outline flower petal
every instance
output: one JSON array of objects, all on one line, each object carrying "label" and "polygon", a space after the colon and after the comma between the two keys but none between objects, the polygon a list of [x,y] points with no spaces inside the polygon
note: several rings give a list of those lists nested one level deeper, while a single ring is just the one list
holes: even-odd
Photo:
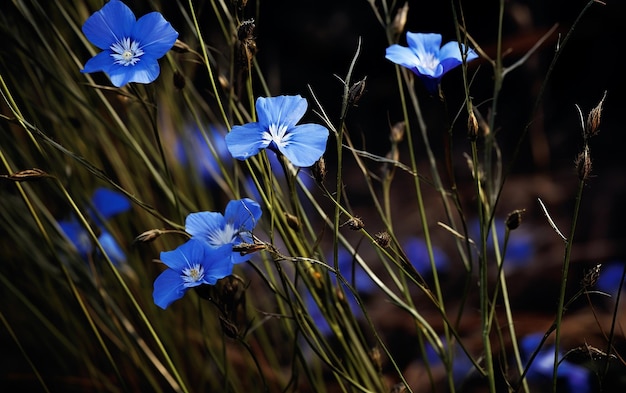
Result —
[{"label": "flower petal", "polygon": [[204,242],[196,239],[189,239],[188,241],[179,246],[175,250],[169,251],[164,251],[160,253],[160,259],[165,265],[179,273],[184,269],[190,266],[195,261],[198,263],[203,260],[204,252]]},{"label": "flower petal", "polygon": [[160,70],[157,60],[144,55],[143,55],[138,63],[133,66],[126,66],[115,64],[112,65],[109,69],[108,75],[113,85],[117,87],[121,87],[131,82],[143,83],[145,84],[153,82],[158,77]]},{"label": "flower petal", "polygon": [[432,54],[436,57],[440,58],[439,54],[442,38],[441,34],[431,33],[415,33],[407,32],[406,36],[408,45],[411,48],[418,58],[423,59]]},{"label": "flower petal", "polygon": [[414,72],[418,62],[417,56],[415,54],[410,48],[404,47],[400,45],[394,44],[386,49],[386,58],[394,63],[402,66],[408,68]]},{"label": "flower petal", "polygon": [[127,197],[123,194],[106,188],[99,188],[95,190],[91,200],[93,206],[101,217],[104,219],[108,219],[116,215],[130,210],[131,204]]},{"label": "flower petal", "polygon": [[86,63],[81,71],[83,73],[91,73],[98,72],[102,71],[108,74],[113,65],[113,60],[111,56],[111,51],[106,50],[99,53],[90,59]]},{"label": "flower petal", "polygon": [[311,166],[322,156],[326,149],[326,145],[329,133],[328,129],[320,125],[311,123],[299,125],[288,131],[287,138],[283,138],[287,142],[282,146],[278,147],[281,153],[285,155],[294,165],[301,167],[307,167]]},{"label": "flower petal", "polygon": [[129,36],[136,21],[136,19],[131,9],[119,0],[112,0],[107,3],[98,11],[91,15],[83,24],[82,31],[91,43],[103,50],[109,49],[111,45],[125,37]]},{"label": "flower petal", "polygon": [[144,49],[144,56],[149,56],[155,59],[158,59],[165,55],[173,46],[178,36],[178,32],[169,24],[159,12],[151,12],[141,17],[134,26],[131,37],[140,43],[142,51]]},{"label": "flower petal", "polygon": [[260,218],[262,213],[260,205],[256,202],[248,198],[230,201],[226,207],[224,215],[226,222],[233,223],[235,229],[246,231],[252,231]]},{"label": "flower petal", "polygon": [[230,132],[225,137],[227,147],[233,158],[244,160],[259,153],[263,149],[267,148],[270,142],[270,139],[264,139],[263,134],[268,131],[262,127],[259,123],[249,123],[241,126],[233,126]]},{"label": "flower petal", "polygon": [[214,212],[197,212],[187,215],[185,223],[185,230],[193,237],[197,237],[203,239],[208,239],[213,234],[222,230],[225,224],[224,216],[220,213]]},{"label": "flower petal", "polygon": [[[441,48],[440,57],[440,62],[443,67],[443,73],[445,73],[461,64],[462,64],[462,57],[458,42],[453,41],[447,43]],[[468,50],[467,61],[470,61],[478,57],[473,50]]]},{"label": "flower petal", "polygon": [[180,273],[171,269],[167,269],[160,274],[154,282],[153,297],[154,303],[161,308],[165,309],[174,301],[182,298],[188,289],[188,288],[184,286]]},{"label": "flower petal", "polygon": [[88,233],[80,223],[75,219],[57,222],[64,234],[75,248],[81,257],[85,258],[93,251],[93,246]]},{"label": "flower petal", "polygon": [[267,127],[271,124],[291,126],[295,126],[305,114],[308,106],[307,100],[299,95],[293,96],[259,97],[256,102],[256,108],[259,122],[262,126]]},{"label": "flower petal", "polygon": [[126,257],[124,252],[110,232],[105,231],[104,230],[98,238],[99,242],[108,256],[110,258],[114,265],[119,266],[126,262]]},{"label": "flower petal", "polygon": [[204,253],[202,264],[205,272],[204,281],[208,284],[214,285],[218,280],[231,274],[233,269],[233,263],[231,263],[232,245],[228,244],[220,247],[211,247],[203,243]]}]

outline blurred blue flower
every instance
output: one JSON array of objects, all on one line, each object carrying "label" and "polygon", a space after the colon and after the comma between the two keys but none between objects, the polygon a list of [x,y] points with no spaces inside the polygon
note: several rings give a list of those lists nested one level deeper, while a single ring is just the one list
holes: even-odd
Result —
[{"label": "blurred blue flower", "polygon": [[226,135],[226,144],[232,156],[240,160],[244,160],[257,154],[262,150],[268,148],[287,157],[291,163],[299,167],[305,167],[312,166],[324,153],[329,133],[327,128],[317,124],[296,124],[304,115],[308,106],[306,99],[296,94],[296,96],[259,97],[256,102],[256,107],[258,122],[232,127],[231,132]]},{"label": "blurred blue flower", "polygon": [[[185,224],[185,230],[194,238],[200,239],[212,247],[217,248],[227,244],[231,246],[243,243],[253,243],[252,232],[261,216],[262,212],[259,204],[252,200],[246,198],[244,199],[230,201],[227,205],[224,215],[217,212],[202,212],[192,213],[187,216]],[[231,260],[233,264],[244,262],[250,259],[250,254],[242,255],[238,252],[231,251]]]},{"label": "blurred blue flower", "polygon": [[[475,370],[474,364],[457,341],[455,339],[453,346],[452,372],[455,385],[460,386],[468,376],[470,376]],[[424,342],[426,357],[424,361],[431,368],[440,367],[444,367],[441,356],[435,348],[431,344],[429,341]],[[447,351],[447,344],[444,337],[440,337],[444,346],[444,351]]]},{"label": "blurred blue flower", "polygon": [[[601,291],[605,292],[614,297],[617,296],[621,282],[623,273],[625,267],[623,262],[617,261],[603,264],[600,270],[600,275],[596,284],[596,288]],[[622,291],[626,290],[626,286],[622,286]]]},{"label": "blurred blue flower", "polygon": [[[431,265],[427,246],[425,241],[421,238],[413,237],[404,242],[403,247],[404,251],[410,262],[421,275],[425,275],[431,272]],[[435,263],[435,267],[439,273],[447,271],[449,263],[447,255],[439,248],[433,245],[432,249]]]},{"label": "blurred blue flower", "polygon": [[[407,68],[417,75],[423,82],[431,94],[436,92],[441,79],[445,73],[461,64],[462,64],[462,51],[465,52],[465,46],[453,41],[441,46],[442,35],[433,33],[415,33],[407,32],[407,39],[408,47],[404,47],[397,44],[392,45],[387,48],[385,57],[389,60],[399,65]],[[468,48],[466,61],[468,62],[479,57],[474,50]]]},{"label": "blurred blue flower", "polygon": [[178,34],[159,12],[149,13],[136,20],[134,13],[125,4],[118,0],[110,0],[102,9],[96,12],[87,19],[82,28],[83,32],[90,42],[103,51],[88,60],[81,72],[90,73],[101,71],[105,72],[116,87],[121,87],[130,82],[149,83],[155,80],[161,71],[157,60],[170,50],[176,41]]},{"label": "blurred blue flower", "polygon": [[176,140],[175,149],[175,155],[181,165],[189,165],[207,184],[215,184],[215,177],[219,175],[221,171],[218,161],[232,160],[228,151],[224,137],[216,128],[210,126],[207,136],[215,151],[217,158],[212,153],[202,131],[195,125],[191,127],[187,127],[182,137]]},{"label": "blurred blue flower", "polygon": [[[557,370],[557,377],[565,382],[569,392],[584,393],[591,392],[590,370],[582,366],[570,362],[566,360],[561,360]],[[553,373],[555,351],[554,344],[541,348],[527,372],[527,378],[530,383],[546,383],[552,381]],[[525,336],[521,341],[521,348],[523,360],[528,362],[533,352],[535,351],[542,339],[544,333],[535,333]],[[559,357],[563,356],[559,351]]]},{"label": "blurred blue flower", "polygon": [[161,252],[160,259],[168,268],[160,274],[154,282],[153,297],[155,304],[163,309],[167,308],[172,302],[183,297],[189,288],[195,287],[203,284],[214,285],[218,280],[231,274],[233,267],[231,260],[232,249],[228,244],[221,247],[210,247],[206,242],[192,238],[174,250]]},{"label": "blurred blue flower", "polygon": [[[535,252],[534,240],[531,234],[521,228],[510,232],[506,252],[504,259],[504,269],[508,272],[517,268],[526,267],[533,259]],[[470,222],[469,229],[470,236],[477,244],[480,240],[480,224],[479,220],[475,219]],[[498,243],[503,246],[504,242],[506,227],[504,220],[495,219]],[[489,252],[494,252],[494,245],[492,239],[492,231],[489,230],[487,238],[487,248]]]},{"label": "blurred blue flower", "polygon": [[[131,206],[130,201],[121,193],[104,188],[97,188],[91,198],[91,207],[87,211],[89,217],[94,223],[99,232],[98,241],[102,246],[106,253],[114,264],[119,266],[126,261],[126,257],[121,248],[110,233],[105,229],[105,222],[116,215],[130,210]],[[58,222],[61,229],[82,258],[86,259],[91,255],[95,248],[88,232],[78,220],[76,217],[72,217],[68,220],[63,220]]]}]

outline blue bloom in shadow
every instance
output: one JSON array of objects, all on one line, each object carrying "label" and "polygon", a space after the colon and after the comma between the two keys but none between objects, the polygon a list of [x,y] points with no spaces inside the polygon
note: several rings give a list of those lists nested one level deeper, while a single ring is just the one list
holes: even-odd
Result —
[{"label": "blue bloom in shadow", "polygon": [[[449,42],[441,47],[442,35],[433,33],[416,33],[408,32],[406,35],[408,47],[395,44],[387,48],[385,57],[389,60],[412,71],[421,79],[425,86],[431,94],[436,93],[440,82],[444,74],[456,67],[462,64],[462,53],[466,51],[465,45],[454,42]],[[467,48],[467,56],[466,61],[471,61],[479,57],[474,50]]]},{"label": "blue bloom in shadow", "polygon": [[[211,185],[216,184],[215,178],[220,175],[221,171],[218,160],[223,163],[227,160],[232,160],[228,151],[224,137],[220,131],[214,127],[210,127],[207,137],[209,142],[205,138],[202,131],[196,126],[187,128],[181,137],[176,140],[175,151],[176,157],[181,165],[188,165],[206,184]],[[210,142],[217,156],[212,153],[208,143]]]},{"label": "blue bloom in shadow", "polygon": [[[425,241],[420,238],[414,237],[407,240],[403,243],[403,249],[410,262],[421,275],[425,275],[432,272],[428,249]],[[449,262],[447,255],[439,248],[433,245],[432,248],[435,265],[438,273],[446,272],[448,268]]]},{"label": "blue bloom in shadow", "polygon": [[318,124],[305,124],[297,125],[306,112],[308,105],[306,99],[296,94],[296,96],[259,97],[256,102],[258,121],[239,126],[232,127],[231,132],[226,135],[226,144],[232,156],[237,159],[244,160],[257,154],[262,150],[268,148],[287,157],[292,164],[299,167],[305,167],[312,166],[325,152],[327,139],[329,134],[328,129]]},{"label": "blue bloom in shadow", "polygon": [[[527,266],[533,259],[535,252],[534,240],[530,233],[520,228],[510,232],[506,253],[504,256],[504,268],[506,272],[519,268]],[[506,227],[504,221],[496,219],[495,223],[498,242],[502,248],[504,243]],[[480,242],[480,224],[478,220],[472,220],[469,226],[470,237],[476,242]],[[492,240],[492,231],[490,230],[487,236],[487,250],[494,253],[494,244]]]},{"label": "blue bloom in shadow", "polygon": [[[230,201],[227,206],[223,215],[217,212],[202,212],[192,213],[187,216],[185,223],[185,229],[192,237],[203,241],[208,245],[215,248],[221,247],[225,245],[233,246],[242,243],[253,243],[252,232],[261,216],[262,212],[259,204],[249,198]],[[251,254],[241,255],[240,252],[232,251],[230,259],[233,264],[244,262],[250,259]]]},{"label": "blue bloom in shadow", "polygon": [[[603,264],[600,270],[600,275],[596,284],[596,288],[601,291],[605,292],[614,297],[617,297],[621,283],[623,272],[625,267],[623,262],[619,261],[615,261],[605,264]],[[626,290],[626,286],[622,285],[622,291]]]},{"label": "blue bloom in shadow", "polygon": [[[106,253],[114,264],[119,266],[126,261],[126,257],[123,251],[112,235],[105,229],[105,221],[119,214],[130,210],[131,206],[130,201],[121,193],[104,188],[97,188],[91,199],[91,208],[87,209],[88,216],[94,223],[97,229],[96,234],[99,232],[98,241],[102,246]],[[58,221],[60,228],[82,258],[86,260],[94,251],[95,247],[88,232],[78,220],[75,216],[67,220]]]},{"label": "blue bloom in shadow", "polygon": [[231,260],[232,248],[229,244],[221,247],[211,247],[206,242],[192,238],[174,250],[161,252],[160,259],[168,268],[160,274],[154,282],[153,297],[155,304],[164,310],[174,301],[182,298],[188,289],[202,285],[214,285],[218,280],[231,274],[233,267]]},{"label": "blue bloom in shadow", "polygon": [[[559,359],[560,363],[557,369],[557,378],[564,383],[568,390],[567,391],[573,393],[584,393],[591,392],[590,370],[584,367],[568,361]],[[541,349],[530,366],[527,373],[527,378],[530,383],[539,385],[551,383],[553,377],[555,353],[554,345],[550,345]],[[523,360],[528,362],[532,353],[536,350],[544,334],[540,333],[533,333],[522,338],[520,346]],[[559,357],[563,356],[559,351]]]},{"label": "blue bloom in shadow", "polygon": [[[458,342],[455,341],[452,349],[452,369],[453,379],[456,386],[460,386],[475,370],[473,363]],[[423,363],[427,363],[429,368],[443,368],[442,356],[429,342],[425,342],[424,344],[426,356]],[[447,352],[447,345],[444,338],[440,337],[444,345],[443,350]]]},{"label": "blue bloom in shadow", "polygon": [[88,60],[81,72],[90,73],[101,71],[105,72],[116,87],[121,87],[130,82],[150,83],[158,77],[160,70],[157,60],[166,54],[173,46],[177,38],[178,34],[159,12],[149,13],[136,20],[134,13],[125,4],[118,0],[109,0],[103,7],[88,18],[81,29],[90,42],[103,51]]}]

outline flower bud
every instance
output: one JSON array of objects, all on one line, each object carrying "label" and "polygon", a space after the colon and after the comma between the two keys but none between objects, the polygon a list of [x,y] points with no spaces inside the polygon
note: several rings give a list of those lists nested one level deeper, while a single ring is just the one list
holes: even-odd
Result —
[{"label": "flower bud", "polygon": [[134,239],[133,243],[142,242],[152,242],[164,233],[165,232],[159,229],[152,229],[147,231],[146,231],[139,235]]},{"label": "flower bud", "polygon": [[587,139],[598,134],[599,132],[599,128],[604,101],[606,97],[606,91],[602,98],[596,107],[591,110],[587,118],[585,129],[585,138]]},{"label": "flower bud", "polygon": [[343,224],[341,226],[347,225],[350,229],[356,231],[364,228],[364,224],[361,218],[357,216],[353,216],[355,217],[352,217],[347,221]]},{"label": "flower bud", "polygon": [[31,168],[33,169],[28,169],[16,172],[12,174],[8,175],[0,175],[0,179],[1,178],[18,182],[37,180],[47,177],[53,177],[42,170],[37,168]]},{"label": "flower bud", "polygon": [[390,133],[390,141],[395,144],[396,144],[402,141],[404,137],[406,130],[406,123],[403,121],[395,123],[391,128]]},{"label": "flower bud", "polygon": [[363,94],[365,89],[365,84],[367,76],[365,76],[361,81],[356,82],[349,88],[348,95],[348,104],[351,106],[357,106],[358,102]]},{"label": "flower bud", "polygon": [[298,217],[289,213],[285,212],[284,215],[286,219],[287,223],[287,224],[290,228],[294,230],[298,230],[299,229],[301,225],[300,221]]},{"label": "flower bud", "polygon": [[467,134],[470,141],[476,141],[478,135],[479,125],[476,116],[473,111],[469,113],[468,122],[468,132]]},{"label": "flower bud", "polygon": [[597,265],[593,267],[593,268],[586,272],[581,282],[581,285],[585,288],[590,288],[596,285],[600,275],[601,264],[597,264]]}]

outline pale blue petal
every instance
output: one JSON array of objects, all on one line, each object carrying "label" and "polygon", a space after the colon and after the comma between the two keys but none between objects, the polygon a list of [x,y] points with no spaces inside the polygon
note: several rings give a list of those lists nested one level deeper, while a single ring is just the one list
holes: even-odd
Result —
[{"label": "pale blue petal", "polygon": [[251,199],[246,198],[239,200],[234,200],[229,202],[225,210],[224,217],[227,223],[234,223],[234,228],[245,231],[252,231],[260,219],[262,212],[260,205]]},{"label": "pale blue petal", "polygon": [[91,73],[98,72],[102,71],[108,74],[113,65],[113,59],[110,51],[106,50],[99,53],[93,57],[88,60],[84,67],[81,71],[83,73]]},{"label": "pale blue petal", "polygon": [[98,238],[99,242],[108,256],[114,264],[114,265],[119,266],[126,262],[126,257],[124,252],[119,245],[112,235],[108,231],[103,231]]},{"label": "pale blue petal", "polygon": [[157,60],[147,56],[143,55],[135,66],[130,65],[126,66],[122,65],[114,64],[109,68],[108,74],[113,85],[117,87],[121,87],[131,82],[143,83],[145,84],[153,82],[158,77],[160,70]]},{"label": "pale blue petal", "polygon": [[265,98],[261,97],[257,98],[256,105],[257,114],[260,124],[265,128],[272,124],[278,125],[295,126],[305,114],[308,106],[307,100],[299,95],[294,96],[281,96]]},{"label": "pale blue petal", "polygon": [[287,135],[283,140],[288,142],[283,146],[278,146],[279,150],[283,154],[295,165],[299,167],[307,167],[311,166],[322,156],[326,149],[326,145],[329,133],[325,127],[317,124],[304,124],[295,127],[289,131]]},{"label": "pale blue petal", "polygon": [[97,188],[94,193],[91,200],[93,206],[101,217],[104,219],[108,219],[116,215],[130,210],[131,204],[128,198],[124,194],[105,188]]},{"label": "pale blue petal", "polygon": [[413,51],[409,48],[394,44],[386,49],[386,58],[396,64],[400,65],[409,69],[415,72],[415,69],[418,63],[417,57]]},{"label": "pale blue petal", "polygon": [[439,54],[442,38],[441,34],[431,33],[415,33],[407,32],[407,41],[408,45],[414,52],[418,58],[422,59],[431,54],[435,55],[436,58],[439,58]]},{"label": "pale blue petal", "polygon": [[82,31],[91,43],[103,50],[109,49],[112,44],[119,41],[123,38],[129,36],[131,32],[136,20],[135,16],[128,6],[117,0],[111,0],[103,6],[100,10],[96,12],[87,19],[82,27]]},{"label": "pale blue petal", "polygon": [[[450,70],[462,64],[462,57],[458,42],[447,42],[441,49],[440,56],[440,62],[443,67],[443,74]],[[475,57],[475,52],[472,51],[468,52],[468,61],[476,57],[469,58],[471,52]]]},{"label": "pale blue petal", "polygon": [[225,137],[227,147],[233,158],[244,160],[259,153],[263,149],[267,148],[270,142],[269,139],[263,139],[263,134],[267,131],[261,127],[259,123],[249,123],[241,126],[234,126],[231,130]]},{"label": "pale blue petal", "polygon": [[148,55],[154,59],[158,59],[165,55],[173,46],[178,36],[178,32],[174,30],[170,23],[166,21],[160,13],[156,12],[152,12],[141,17],[134,26],[131,36],[141,45],[141,49],[145,52],[144,56]]},{"label": "pale blue petal", "polygon": [[154,282],[153,297],[154,303],[161,308],[165,309],[173,302],[183,297],[188,289],[184,284],[180,273],[171,269],[167,269],[160,274]]},{"label": "pale blue petal", "polygon": [[187,215],[185,223],[185,230],[194,237],[206,240],[214,234],[221,231],[224,227],[225,223],[225,219],[221,213],[213,212],[198,212]]}]

